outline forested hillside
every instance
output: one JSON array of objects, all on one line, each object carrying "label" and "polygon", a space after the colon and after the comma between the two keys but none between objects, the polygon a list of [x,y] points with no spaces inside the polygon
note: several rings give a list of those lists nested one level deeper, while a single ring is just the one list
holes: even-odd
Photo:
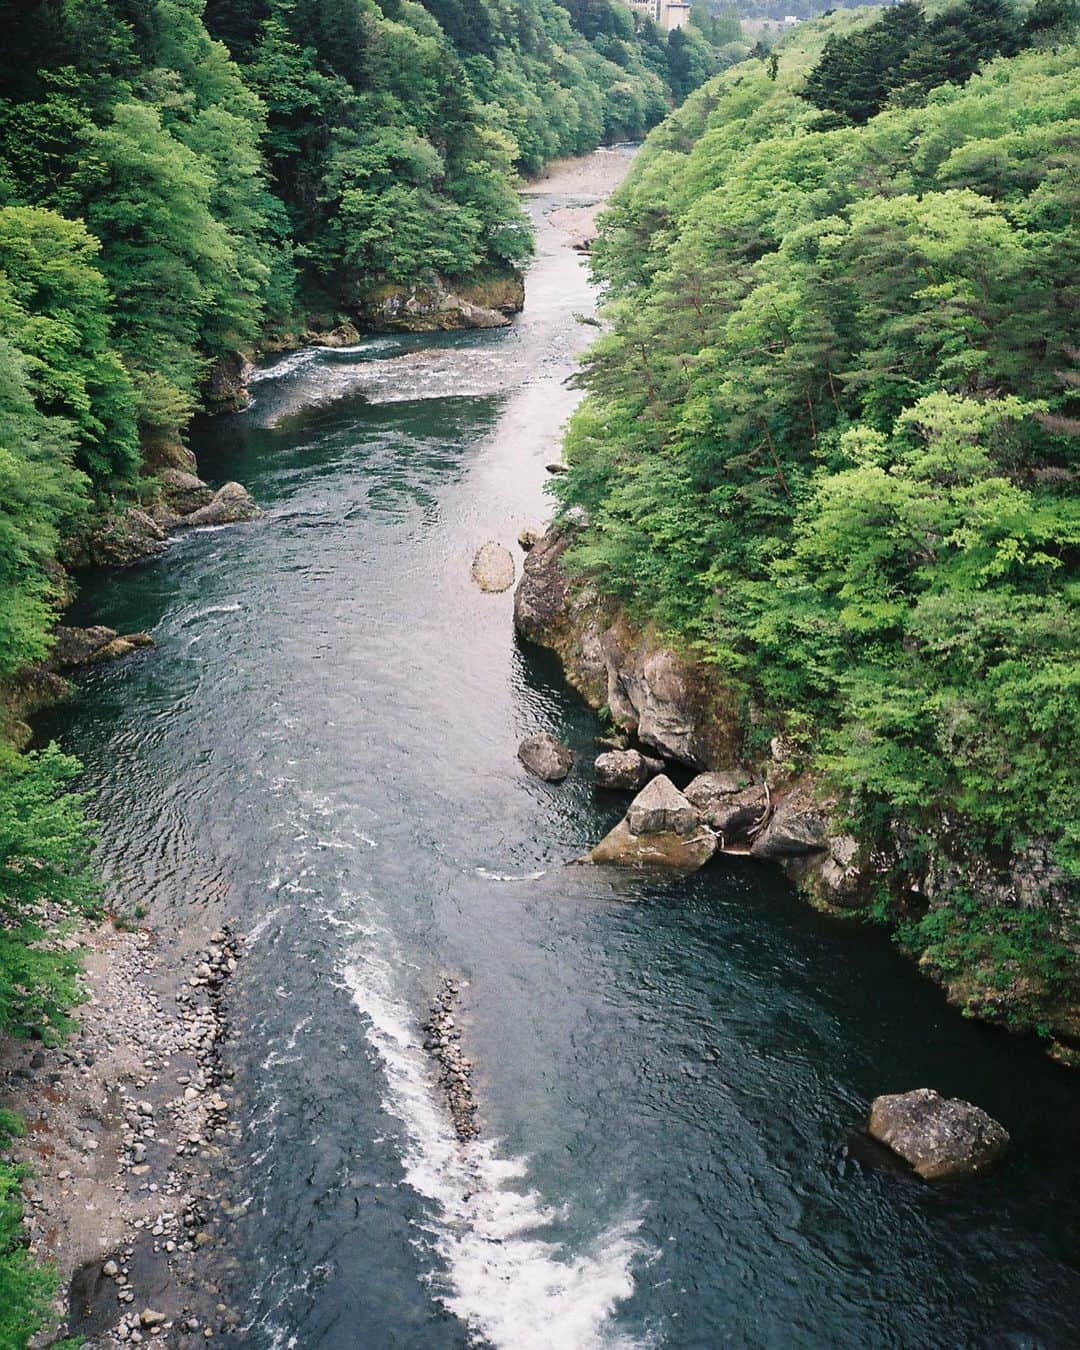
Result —
[{"label": "forested hillside", "polygon": [[[1077,773],[1077,509],[1080,58],[1066,10],[1040,5],[1024,19],[995,0],[978,2],[927,21],[913,4],[874,14],[838,13],[800,31],[769,60],[746,62],[714,80],[651,136],[609,214],[594,256],[614,330],[594,347],[583,378],[590,393],[568,432],[569,473],[556,484],[564,505],[584,506],[590,521],[571,557],[634,616],[707,659],[740,706],[749,763],[781,735],[792,775],[808,772],[832,796],[878,879],[864,899],[972,1007],[1020,1025],[1046,1025],[1076,994]],[[956,84],[934,80],[952,62]],[[949,33],[947,52],[928,40]]]}]

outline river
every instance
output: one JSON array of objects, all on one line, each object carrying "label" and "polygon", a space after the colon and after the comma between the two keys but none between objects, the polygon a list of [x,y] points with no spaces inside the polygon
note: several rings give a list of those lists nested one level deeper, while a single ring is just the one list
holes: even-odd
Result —
[{"label": "river", "polygon": [[[375,338],[348,350],[288,354],[259,372],[251,410],[200,427],[195,444],[206,477],[244,481],[267,513],[257,523],[183,535],[160,562],[87,580],[74,619],[152,630],[157,648],[82,677],[80,696],[43,728],[84,759],[103,827],[100,857],[112,890],[192,948],[225,917],[245,935],[245,955],[230,986],[228,1058],[242,1133],[222,1172],[233,1202],[215,1278],[242,1318],[235,1345],[340,1350],[488,1345],[526,1350],[628,1346],[1034,1346],[1075,1344],[1080,1291],[1077,1082],[1026,1042],[962,1020],[880,934],[815,915],[776,871],[743,860],[719,861],[689,880],[660,881],[562,865],[600,837],[625,806],[589,784],[598,726],[545,655],[514,643],[511,594],[485,595],[469,579],[474,550],[549,515],[544,471],[578,395],[567,386],[594,307],[583,264],[547,213],[578,198],[556,184],[528,199],[539,239],[524,312],[509,329],[433,338]],[[975,1100],[1007,1125],[1015,1144],[1002,1170],[969,1186],[929,1186],[863,1155],[856,1136],[872,1095],[926,1085]],[[420,1024],[444,974],[463,981],[462,1042],[474,1065],[482,1139],[459,1146],[432,1082]],[[514,756],[521,737],[550,729],[576,750],[580,767],[559,787],[528,778]]]}]

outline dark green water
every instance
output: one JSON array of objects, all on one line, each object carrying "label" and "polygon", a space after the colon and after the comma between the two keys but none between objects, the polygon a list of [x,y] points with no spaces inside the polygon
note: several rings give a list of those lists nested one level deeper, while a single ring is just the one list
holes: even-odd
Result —
[{"label": "dark green water", "polygon": [[[545,656],[514,645],[510,596],[483,596],[468,579],[473,550],[544,516],[543,472],[575,397],[563,383],[590,331],[571,318],[592,305],[579,262],[541,216],[554,200],[538,199],[541,255],[530,278],[528,310],[511,330],[429,342],[384,340],[351,352],[287,357],[257,387],[254,409],[200,430],[203,472],[246,482],[267,511],[260,523],[182,537],[164,561],[87,584],[80,616],[155,633],[156,649],[86,677],[81,698],[46,727],[86,760],[105,824],[102,859],[114,887],[193,939],[228,915],[249,938],[230,996],[242,1142],[229,1159],[230,1187],[243,1207],[223,1245],[222,1288],[245,1318],[238,1345],[323,1350],[394,1347],[785,1346],[1060,1346],[1077,1344],[1080,1213],[1076,1080],[1043,1061],[1036,1048],[962,1021],[877,935],[821,919],[798,901],[780,875],[750,864],[717,864],[690,880],[661,884],[561,866],[610,826],[622,804],[594,793],[586,767],[555,788],[525,777],[514,757],[521,736],[545,728],[569,740],[587,765],[597,727]],[[923,1085],[973,1098],[1005,1122],[1016,1143],[1004,1168],[975,1185],[933,1187],[863,1160],[850,1141],[873,1094]],[[418,1024],[444,971],[466,979],[464,1027],[485,1128],[481,1144],[460,1149],[431,1090]]]}]

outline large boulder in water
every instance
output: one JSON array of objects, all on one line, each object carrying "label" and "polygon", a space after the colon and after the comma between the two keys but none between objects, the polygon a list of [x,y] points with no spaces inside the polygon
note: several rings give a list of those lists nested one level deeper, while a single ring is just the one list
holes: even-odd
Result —
[{"label": "large boulder in water", "polygon": [[541,733],[522,740],[518,750],[518,757],[530,772],[546,781],[553,782],[561,781],[568,775],[573,765],[574,759],[572,752],[549,733]]},{"label": "large boulder in water", "polygon": [[691,872],[702,866],[717,849],[717,836],[700,821],[697,811],[664,774],[652,780],[635,798],[626,816],[588,855],[593,863],[641,867],[658,867]]},{"label": "large boulder in water", "polygon": [[181,524],[185,527],[231,524],[257,519],[262,513],[245,487],[238,482],[227,482],[214,495],[208,504],[183,517]]},{"label": "large boulder in water", "polygon": [[661,774],[651,780],[630,805],[626,818],[629,829],[635,835],[654,834],[668,832],[683,836],[691,834],[702,822],[699,813],[666,775]]},{"label": "large boulder in water", "polygon": [[614,790],[638,790],[656,775],[662,773],[663,761],[642,755],[637,749],[607,751],[598,756],[595,762],[595,778],[598,786]]},{"label": "large boulder in water", "polygon": [[478,550],[473,561],[471,571],[474,580],[483,591],[494,593],[504,592],[512,586],[515,576],[515,566],[513,557],[503,545],[494,541],[488,541]]},{"label": "large boulder in water", "polygon": [[870,1135],[907,1161],[922,1178],[933,1180],[972,1175],[983,1171],[998,1159],[1011,1140],[1005,1128],[980,1108],[960,1099],[946,1099],[932,1089],[918,1089],[907,1093],[879,1096],[872,1104],[868,1128]]}]

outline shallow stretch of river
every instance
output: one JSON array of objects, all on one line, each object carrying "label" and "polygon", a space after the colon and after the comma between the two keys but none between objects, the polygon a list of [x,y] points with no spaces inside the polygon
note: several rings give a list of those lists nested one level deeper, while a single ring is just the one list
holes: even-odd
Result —
[{"label": "shallow stretch of river", "polygon": [[[659,882],[560,865],[600,837],[624,805],[593,790],[588,769],[598,727],[545,655],[514,644],[511,595],[483,595],[468,577],[474,549],[545,517],[544,472],[576,395],[564,383],[593,331],[573,318],[593,309],[582,263],[543,214],[565,199],[534,196],[539,246],[524,314],[507,330],[428,339],[377,338],[348,351],[289,354],[260,373],[251,410],[200,429],[197,446],[207,476],[246,482],[267,513],[257,524],[188,534],[158,563],[88,581],[77,613],[123,629],[150,628],[157,648],[86,677],[81,698],[45,728],[85,759],[105,829],[101,855],[112,885],[163,925],[197,933],[229,916],[248,939],[229,997],[241,1143],[228,1160],[236,1210],[220,1270],[223,1295],[242,1310],[242,1346],[337,1350],[491,1345],[529,1350],[621,1346],[1075,1346],[1080,1298],[1076,1082],[1028,1045],[965,1022],[877,934],[816,917],[778,874],[741,860],[718,863],[690,880]],[[1003,1170],[971,1186],[930,1186],[862,1159],[851,1140],[873,1094],[923,1085],[973,1098],[1007,1124],[1016,1144]],[[461,1019],[484,1126],[480,1143],[459,1147],[432,1086],[419,1023],[445,973],[467,982]],[[580,768],[560,787],[527,778],[514,757],[520,738],[545,728],[570,741]]]}]

